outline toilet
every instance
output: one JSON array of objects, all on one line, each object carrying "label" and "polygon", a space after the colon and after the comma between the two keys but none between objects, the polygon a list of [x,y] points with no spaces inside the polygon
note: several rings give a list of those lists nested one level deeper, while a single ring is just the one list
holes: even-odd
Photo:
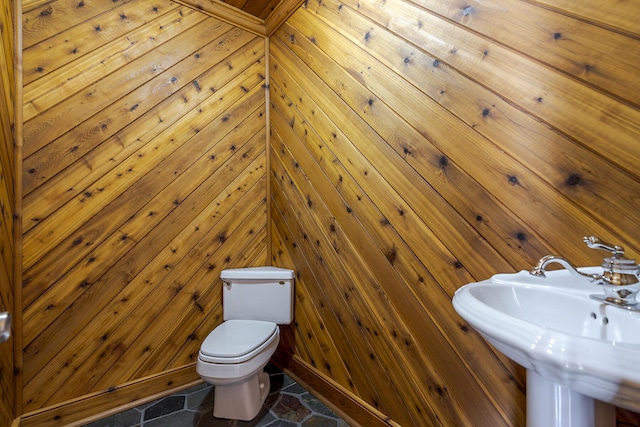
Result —
[{"label": "toilet", "polygon": [[206,338],[201,345],[196,366],[197,372],[204,381],[214,385],[214,408],[213,415],[218,418],[248,421],[256,417],[269,393],[270,385],[269,375],[263,369],[277,348],[280,338],[278,324],[290,324],[293,319],[293,282],[294,274],[293,270],[267,266],[223,270],[220,275],[223,282],[223,323],[216,327]]}]

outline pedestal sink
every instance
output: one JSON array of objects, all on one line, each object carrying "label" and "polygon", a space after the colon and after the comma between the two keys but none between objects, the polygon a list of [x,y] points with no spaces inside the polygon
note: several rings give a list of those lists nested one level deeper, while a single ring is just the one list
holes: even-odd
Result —
[{"label": "pedestal sink", "polygon": [[[495,348],[527,369],[527,427],[587,427],[616,426],[613,405],[640,412],[640,313],[604,304],[591,298],[591,294],[602,293],[602,288],[563,270],[546,272],[546,278],[535,277],[526,271],[514,274],[500,274],[481,282],[468,284],[457,290],[453,300],[454,309]],[[602,267],[580,268],[585,273],[602,274]]]}]

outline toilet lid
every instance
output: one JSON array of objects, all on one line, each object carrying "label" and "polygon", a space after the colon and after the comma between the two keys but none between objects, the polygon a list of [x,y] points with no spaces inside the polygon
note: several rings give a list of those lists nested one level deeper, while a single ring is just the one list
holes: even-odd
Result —
[{"label": "toilet lid", "polygon": [[252,320],[227,320],[214,329],[207,337],[204,341],[200,349],[201,353],[207,356],[225,358],[236,358],[247,354],[259,347],[275,334],[277,323]]}]

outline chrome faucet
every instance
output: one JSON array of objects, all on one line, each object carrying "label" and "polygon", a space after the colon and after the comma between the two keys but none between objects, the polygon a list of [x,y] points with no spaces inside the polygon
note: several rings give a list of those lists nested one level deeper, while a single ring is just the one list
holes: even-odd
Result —
[{"label": "chrome faucet", "polygon": [[545,277],[545,270],[548,265],[554,263],[561,264],[573,275],[587,279],[603,287],[604,295],[591,295],[592,298],[605,303],[630,310],[640,311],[640,306],[635,298],[640,288],[640,266],[633,260],[624,257],[624,249],[620,246],[608,244],[593,236],[582,238],[589,248],[605,250],[611,252],[612,256],[604,259],[602,264],[603,274],[587,274],[580,271],[564,257],[549,255],[542,258],[530,272],[533,276]]},{"label": "chrome faucet", "polygon": [[579,277],[583,277],[588,279],[592,282],[599,280],[603,280],[603,276],[598,274],[586,274],[580,271],[570,262],[566,258],[558,256],[552,255],[547,255],[540,259],[540,260],[536,266],[530,270],[530,274],[540,277],[546,277],[545,272],[546,267],[550,264],[557,263],[562,265],[567,269],[569,273]]}]

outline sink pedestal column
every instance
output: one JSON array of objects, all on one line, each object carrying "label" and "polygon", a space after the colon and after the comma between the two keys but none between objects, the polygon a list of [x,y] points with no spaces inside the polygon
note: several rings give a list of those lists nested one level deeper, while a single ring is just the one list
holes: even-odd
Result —
[{"label": "sink pedestal column", "polygon": [[615,415],[615,407],[576,392],[566,387],[548,380],[531,370],[527,370],[527,427],[615,427],[616,422]]}]

